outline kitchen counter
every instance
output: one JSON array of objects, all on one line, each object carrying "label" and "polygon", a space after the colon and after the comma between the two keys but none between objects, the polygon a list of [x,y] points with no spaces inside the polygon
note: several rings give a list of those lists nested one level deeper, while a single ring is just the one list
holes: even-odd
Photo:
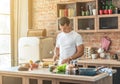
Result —
[{"label": "kitchen counter", "polygon": [[[105,65],[110,66],[108,67],[116,66],[120,67],[120,61],[116,60],[108,59],[80,59],[79,61],[78,59],[78,64],[83,64],[92,65]],[[85,66],[86,66],[87,65],[85,65]]]},{"label": "kitchen counter", "polygon": [[[0,79],[0,84],[3,84],[2,77],[8,76],[11,77],[21,77],[23,80],[23,82],[19,84],[32,84],[26,81],[26,80],[32,77],[35,79],[35,78],[39,80],[39,78],[40,78],[44,79],[43,78],[47,80],[48,79],[56,81],[56,82],[51,83],[54,84],[63,84],[59,82],[62,82],[60,81],[68,82],[70,81],[74,83],[75,81],[75,84],[79,83],[82,84],[97,84],[95,83],[100,84],[108,84],[109,81],[109,84],[112,84],[112,81],[110,76],[107,75],[109,74],[103,73],[99,74],[95,76],[86,76],[74,75],[58,74],[53,73],[49,72],[48,68],[43,68],[35,69],[31,71],[19,71],[18,72],[17,67],[13,67],[15,68],[4,69],[0,69],[0,75],[1,81]],[[39,83],[42,84],[44,83]]]}]

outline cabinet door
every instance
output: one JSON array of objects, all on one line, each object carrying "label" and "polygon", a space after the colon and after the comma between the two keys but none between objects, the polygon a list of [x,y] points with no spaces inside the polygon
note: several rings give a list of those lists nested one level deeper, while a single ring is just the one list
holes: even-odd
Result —
[{"label": "cabinet door", "polygon": [[42,80],[42,84],[52,84],[52,80]]},{"label": "cabinet door", "polygon": [[61,82],[58,84],[83,84],[81,83],[75,83],[65,82]]},{"label": "cabinet door", "polygon": [[94,83],[84,81],[80,81],[74,80],[76,81],[70,80],[65,80],[61,79],[63,80],[57,80],[57,84],[92,84]]},{"label": "cabinet door", "polygon": [[38,84],[38,80],[36,79],[31,79],[30,77],[29,82],[29,84]]},{"label": "cabinet door", "polygon": [[102,32],[105,31],[103,32],[107,31],[105,32],[112,31],[115,30],[113,31],[118,31],[119,29],[118,25],[119,27],[119,22],[118,24],[119,20],[119,17],[116,15],[106,15],[108,16],[104,15],[99,15],[98,18],[98,23],[99,21],[98,26],[99,30],[98,28],[99,33],[101,30]]},{"label": "cabinet door", "polygon": [[22,78],[20,77],[14,77],[6,76],[2,76],[2,84],[22,84]]},{"label": "cabinet door", "polygon": [[120,84],[120,67],[112,67],[112,68],[117,70],[118,71],[114,74],[113,75],[113,84]]},{"label": "cabinet door", "polygon": [[56,84],[56,80],[55,79],[45,78],[40,78],[39,80],[40,84]]},{"label": "cabinet door", "polygon": [[96,28],[95,30],[96,26],[96,20],[95,16],[88,16],[84,17],[86,16],[80,17],[81,16],[77,17],[76,22],[77,26],[76,24],[76,31],[79,32],[95,32]]},{"label": "cabinet door", "polygon": [[56,80],[47,78],[34,78],[30,77],[32,78],[28,78],[28,80],[27,84],[56,84]]}]

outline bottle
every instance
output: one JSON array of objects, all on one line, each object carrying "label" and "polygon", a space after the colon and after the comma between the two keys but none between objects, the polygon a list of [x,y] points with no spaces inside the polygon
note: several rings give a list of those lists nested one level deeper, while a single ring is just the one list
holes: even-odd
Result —
[{"label": "bottle", "polygon": [[88,5],[89,11],[89,15],[93,15],[92,10],[93,9],[92,5]]},{"label": "bottle", "polygon": [[114,13],[115,11],[115,14],[118,14],[118,8],[116,6]]},{"label": "bottle", "polygon": [[109,9],[112,9],[113,11],[113,5],[111,0],[110,2]]},{"label": "bottle", "polygon": [[105,3],[106,2],[102,1],[102,10],[106,9],[105,8]]},{"label": "bottle", "polygon": [[111,14],[113,13],[113,6],[112,1],[110,1],[109,10],[108,8],[108,13]]},{"label": "bottle", "polygon": [[84,16],[85,14],[84,9],[85,8],[81,7],[81,16]]},{"label": "bottle", "polygon": [[89,7],[87,7],[85,11],[85,15],[88,16],[89,14]]},{"label": "bottle", "polygon": [[108,1],[106,0],[105,9],[108,10],[109,8]]},{"label": "bottle", "polygon": [[108,7],[109,9],[108,1],[106,0],[104,12],[104,14],[108,14]]},{"label": "bottle", "polygon": [[104,12],[105,6],[105,4],[103,0],[101,0],[99,8],[99,13],[101,16]]}]

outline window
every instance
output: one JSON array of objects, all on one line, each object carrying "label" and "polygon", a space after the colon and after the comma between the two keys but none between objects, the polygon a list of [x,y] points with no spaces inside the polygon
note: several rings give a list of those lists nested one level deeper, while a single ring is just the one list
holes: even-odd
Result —
[{"label": "window", "polygon": [[10,12],[10,0],[0,0],[0,68],[6,67],[10,67],[11,65],[11,35],[10,20],[10,15],[11,17]]}]

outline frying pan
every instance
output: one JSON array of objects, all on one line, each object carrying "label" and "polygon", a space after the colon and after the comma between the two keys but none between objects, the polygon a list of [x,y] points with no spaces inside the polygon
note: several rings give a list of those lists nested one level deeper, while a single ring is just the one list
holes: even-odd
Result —
[{"label": "frying pan", "polygon": [[100,69],[104,68],[102,67],[98,67],[100,68],[79,68],[79,75],[92,76],[94,76],[98,74]]}]

